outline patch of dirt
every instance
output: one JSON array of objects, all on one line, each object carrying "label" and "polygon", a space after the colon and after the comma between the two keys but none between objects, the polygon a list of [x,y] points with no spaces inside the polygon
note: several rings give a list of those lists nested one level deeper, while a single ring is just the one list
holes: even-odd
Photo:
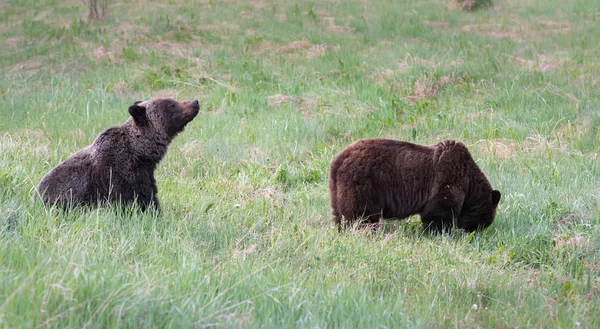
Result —
[{"label": "patch of dirt", "polygon": [[433,99],[437,94],[440,88],[444,86],[449,84],[453,84],[457,82],[462,83],[462,79],[449,76],[443,76],[436,80],[432,78],[428,77],[419,80],[415,82],[414,87],[413,93],[405,97],[405,101],[411,105],[413,105],[420,101],[429,99]]},{"label": "patch of dirt", "polygon": [[535,19],[529,20],[533,23],[528,23],[520,22],[518,18],[514,18],[514,21],[510,23],[499,22],[498,20],[492,20],[488,23],[480,24],[472,24],[463,26],[462,31],[467,32],[471,32],[490,37],[500,39],[509,39],[518,41],[522,41],[526,38],[547,37],[571,32],[572,28],[570,23],[566,21],[555,21],[544,19]]},{"label": "patch of dirt", "polygon": [[557,223],[559,225],[567,226],[572,224],[587,223],[589,222],[589,218],[586,217],[579,214],[571,213],[572,214],[567,214],[560,217]]},{"label": "patch of dirt", "polygon": [[516,149],[515,145],[510,143],[504,144],[505,143],[496,142],[492,149],[493,150],[495,155],[500,158],[506,158],[513,157],[515,154],[515,149]]},{"label": "patch of dirt", "polygon": [[464,118],[467,120],[476,120],[484,117],[487,115],[482,111],[478,112],[472,113],[468,113],[462,116]]},{"label": "patch of dirt", "polygon": [[277,52],[293,53],[296,52],[302,51],[310,48],[312,45],[309,41],[303,40],[298,40],[300,41],[295,41],[290,43],[286,45],[281,46],[277,48]]},{"label": "patch of dirt", "polygon": [[152,31],[150,27],[141,25],[136,25],[125,22],[119,22],[119,23],[116,27],[115,25],[116,30],[116,34],[120,34],[131,35],[135,34],[140,35],[148,35],[152,34]]},{"label": "patch of dirt", "polygon": [[448,9],[450,10],[454,10],[458,8],[459,8],[459,4],[458,4],[457,0],[450,0],[448,4]]},{"label": "patch of dirt", "polygon": [[180,90],[169,88],[165,89],[163,89],[153,92],[152,97],[155,98],[167,98],[178,99],[181,92]]},{"label": "patch of dirt", "polygon": [[196,56],[191,56],[191,55],[195,49],[204,49],[202,46],[202,42],[198,36],[193,36],[192,41],[183,42],[179,42],[160,40],[154,43],[154,47],[159,48],[163,50],[167,53],[173,56],[186,58],[190,60],[197,58]]},{"label": "patch of dirt", "polygon": [[234,257],[239,258],[245,259],[248,255],[256,253],[258,249],[257,244],[253,244],[246,248],[240,250],[236,243],[236,247],[234,248],[233,255]]},{"label": "patch of dirt", "polygon": [[410,95],[406,97],[406,100],[412,105],[421,100],[431,99],[435,97],[439,89],[440,85],[437,81],[428,79],[418,80],[420,81],[415,82],[414,87],[414,92]]},{"label": "patch of dirt", "polygon": [[490,31],[487,35],[494,38],[499,39],[509,39],[518,41],[522,40],[522,37],[518,34],[514,32],[508,32],[494,31]]},{"label": "patch of dirt", "polygon": [[117,92],[120,96],[124,96],[125,95],[124,90],[127,85],[128,84],[124,81],[121,81],[113,85],[113,90]]},{"label": "patch of dirt", "polygon": [[7,47],[12,48],[17,46],[19,38],[12,37],[7,39],[6,39],[5,43]]},{"label": "patch of dirt", "polygon": [[562,65],[564,61],[554,61],[548,58],[544,55],[539,55],[537,61],[522,58],[520,57],[514,57],[515,62],[522,68],[532,71],[545,72],[549,70],[553,70]]},{"label": "patch of dirt", "polygon": [[255,197],[260,197],[266,199],[270,201],[277,207],[282,207],[285,202],[285,198],[282,192],[279,190],[272,187],[269,187],[260,189],[256,190],[253,190],[251,194]]},{"label": "patch of dirt", "polygon": [[550,149],[562,151],[566,151],[566,145],[559,143],[559,141],[555,139],[551,140],[546,139],[542,136],[528,136],[522,143],[522,149],[526,152],[532,152]]},{"label": "patch of dirt", "polygon": [[249,10],[245,11],[240,12],[240,17],[244,19],[249,19],[253,18],[253,12]]},{"label": "patch of dirt", "polygon": [[593,248],[593,244],[588,237],[585,237],[577,235],[572,237],[564,236],[559,236],[554,239],[555,246],[554,247],[555,250],[567,250],[571,251],[575,249],[580,250],[588,250]]},{"label": "patch of dirt", "polygon": [[327,49],[327,45],[323,44],[319,44],[317,45],[313,45],[308,49],[306,57],[309,59],[325,56],[324,55]]},{"label": "patch of dirt", "polygon": [[395,76],[395,72],[392,70],[388,68],[379,68],[375,70],[375,72],[370,75],[369,78],[375,81],[380,84],[383,84],[387,82],[393,77]]},{"label": "patch of dirt", "polygon": [[296,101],[297,99],[296,97],[283,95],[281,94],[275,94],[277,95],[268,96],[267,98],[267,102],[268,106],[273,107],[278,107],[285,103],[287,103],[291,101]]},{"label": "patch of dirt", "polygon": [[46,157],[50,154],[50,150],[48,146],[50,137],[47,133],[41,130],[24,129],[15,131],[10,134],[6,133],[0,136],[0,152],[4,152],[18,150],[26,150],[27,153],[39,157]]},{"label": "patch of dirt", "polygon": [[319,16],[322,21],[326,22],[328,26],[335,26],[335,17],[331,16],[327,16],[329,15],[328,13],[323,15],[321,15],[318,13]]},{"label": "patch of dirt", "polygon": [[191,159],[195,159],[202,158],[204,153],[204,144],[200,142],[197,140],[192,140],[188,142],[187,142],[181,147],[181,151],[187,158]]},{"label": "patch of dirt", "polygon": [[549,149],[565,152],[567,150],[566,143],[560,143],[558,139],[549,140],[541,136],[529,136],[520,143],[517,143],[513,141],[504,139],[498,139],[481,141],[477,143],[480,152],[484,154],[493,154],[500,158],[511,158],[515,156],[518,151],[527,152],[526,153],[543,151]]},{"label": "patch of dirt", "polygon": [[265,40],[258,43],[259,44],[249,45],[248,47],[250,52],[257,56],[259,56],[270,50],[275,49],[276,47],[274,43],[268,40]]},{"label": "patch of dirt", "polygon": [[474,24],[472,25],[467,25],[462,28],[463,31],[468,32],[474,32],[483,35],[499,39],[509,39],[519,41],[523,39],[522,35],[518,34],[517,32],[511,31],[506,31],[506,28],[511,29],[500,24]]},{"label": "patch of dirt", "polygon": [[549,34],[551,35],[568,33],[572,31],[571,24],[567,21],[538,20],[538,21],[534,22],[543,29],[541,32],[543,34]]},{"label": "patch of dirt", "polygon": [[314,110],[317,104],[317,101],[312,99],[284,95],[280,94],[275,94],[277,95],[267,96],[267,102],[268,106],[273,107],[279,107],[285,104],[290,103],[301,112],[302,116],[306,119],[310,119],[314,118],[315,114]]},{"label": "patch of dirt", "polygon": [[335,25],[331,25],[326,27],[327,31],[339,33],[349,32],[353,32],[353,28],[344,26]]},{"label": "patch of dirt", "polygon": [[251,10],[247,10],[240,12],[240,17],[244,19],[250,19],[254,17],[255,15],[258,16],[261,14],[261,10],[268,7],[273,5],[274,4],[270,3],[260,0],[252,0],[254,1],[250,1],[252,8]]},{"label": "patch of dirt", "polygon": [[92,51],[90,54],[91,59],[95,61],[96,63],[106,61],[108,60],[111,63],[116,63],[121,61],[120,57],[122,53],[122,48],[117,45],[107,51],[104,46],[100,46]]},{"label": "patch of dirt", "polygon": [[262,0],[254,0],[250,1],[252,5],[255,10],[259,10],[267,7],[271,5],[272,5],[272,3]]},{"label": "patch of dirt", "polygon": [[496,139],[492,140],[486,140],[480,141],[475,144],[478,151],[483,154],[493,154],[495,157],[504,159],[507,158],[512,158],[516,155],[517,145],[515,142],[509,140],[503,139]]},{"label": "patch of dirt", "polygon": [[338,25],[335,24],[335,18],[330,12],[324,11],[316,11],[316,15],[320,18],[319,19],[327,24],[326,29],[328,31],[338,33],[353,32],[354,29],[348,26],[344,26]]},{"label": "patch of dirt", "polygon": [[[224,32],[239,29],[239,25],[225,22],[221,22],[223,23],[215,24],[207,24],[199,25],[198,24],[197,29],[201,31],[212,32]],[[192,32],[191,30],[190,33]]]},{"label": "patch of dirt", "polygon": [[41,67],[41,62],[37,60],[31,59],[14,65],[7,68],[6,67],[5,73],[11,75],[19,73],[32,73],[34,74],[38,72]]},{"label": "patch of dirt", "polygon": [[442,21],[428,21],[426,20],[422,22],[423,25],[428,26],[435,28],[449,28],[450,26],[450,24],[446,22]]}]

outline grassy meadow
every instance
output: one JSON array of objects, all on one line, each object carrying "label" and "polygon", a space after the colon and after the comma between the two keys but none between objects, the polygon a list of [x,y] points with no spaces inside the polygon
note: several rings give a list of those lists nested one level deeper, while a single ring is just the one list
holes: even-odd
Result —
[{"label": "grassy meadow", "polygon": [[[246,1],[110,0],[106,20],[87,21],[87,9],[82,0],[9,0],[0,2],[0,327],[5,328],[491,328],[600,328],[600,49],[600,1],[493,0],[491,4],[466,13],[453,0]],[[329,162],[336,153],[356,139],[380,136],[429,145],[448,138],[463,141],[502,197],[494,224],[481,233],[423,234],[417,216],[404,221],[388,221],[377,234],[357,230],[338,233],[330,217],[327,181]],[[127,107],[135,101],[155,97],[200,100],[201,112],[174,141],[155,173],[163,212],[158,216],[108,208],[62,213],[41,205],[35,188],[44,174],[73,153],[91,143],[102,130],[128,119]]]}]

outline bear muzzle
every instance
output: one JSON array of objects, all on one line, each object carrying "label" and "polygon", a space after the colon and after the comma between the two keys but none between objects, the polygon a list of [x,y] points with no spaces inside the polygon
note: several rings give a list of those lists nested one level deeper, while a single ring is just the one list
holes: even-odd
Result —
[{"label": "bear muzzle", "polygon": [[198,100],[194,100],[192,101],[188,101],[183,104],[186,104],[185,109],[182,113],[182,114],[184,125],[191,121],[196,117],[199,112],[199,104]]}]

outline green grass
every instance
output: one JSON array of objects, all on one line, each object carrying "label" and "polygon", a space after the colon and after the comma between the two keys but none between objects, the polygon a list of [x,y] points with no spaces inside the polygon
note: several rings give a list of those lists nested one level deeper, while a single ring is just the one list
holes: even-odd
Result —
[{"label": "green grass", "polygon": [[[80,1],[18,1],[0,4],[0,176],[0,328],[222,327],[277,328],[429,328],[600,327],[600,166],[598,151],[600,144],[600,42],[600,6],[597,0],[553,1],[497,1],[471,13],[449,8],[450,1],[267,1],[233,2],[211,1],[111,1],[107,20],[86,22],[87,10]],[[464,141],[495,188],[503,193],[495,223],[488,229],[472,236],[456,230],[446,235],[423,235],[417,218],[389,223],[376,234],[352,230],[338,234],[329,215],[327,180],[329,162],[336,153],[357,138],[384,137],[429,144],[448,138]],[[157,217],[105,208],[65,214],[43,207],[34,189],[47,171],[93,140],[102,129],[126,121],[128,104],[157,96],[201,100],[202,112],[173,143],[156,173],[163,212]]]}]

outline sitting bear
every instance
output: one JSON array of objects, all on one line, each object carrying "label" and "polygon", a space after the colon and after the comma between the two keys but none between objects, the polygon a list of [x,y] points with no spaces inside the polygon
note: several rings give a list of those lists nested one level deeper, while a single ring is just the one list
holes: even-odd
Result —
[{"label": "sitting bear", "polygon": [[136,102],[127,109],[131,116],[124,124],[108,128],[101,133],[91,145],[79,151],[57,166],[44,176],[39,185],[38,190],[44,202],[49,205],[56,205],[61,208],[68,209],[74,206],[94,206],[100,203],[117,203],[128,206],[135,202],[143,210],[149,209],[159,210],[157,191],[154,174],[157,165],[166,153],[169,144],[199,112],[198,100],[181,102],[165,98]]},{"label": "sitting bear", "polygon": [[501,192],[492,189],[491,184],[472,158],[466,146],[460,142],[446,141],[430,146],[419,145],[406,142],[384,139],[364,139],[351,144],[334,157],[331,163],[329,180],[330,198],[333,218],[339,230],[360,218],[362,223],[377,225],[381,217],[401,219],[418,213],[425,228],[434,231],[450,230],[455,220],[458,227],[470,232],[488,227],[494,220],[497,206],[501,197]]}]

